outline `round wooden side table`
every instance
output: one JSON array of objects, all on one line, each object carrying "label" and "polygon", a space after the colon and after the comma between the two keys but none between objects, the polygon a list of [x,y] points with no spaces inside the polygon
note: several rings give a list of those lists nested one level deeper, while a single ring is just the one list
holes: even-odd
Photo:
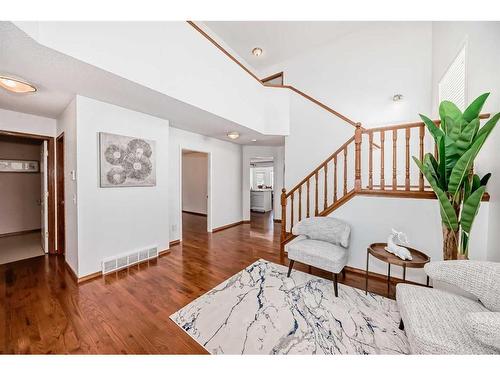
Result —
[{"label": "round wooden side table", "polygon": [[[430,261],[430,257],[418,250],[405,246],[410,252],[412,256],[413,260],[403,260],[395,255],[385,250],[387,243],[372,243],[367,249],[366,267],[365,286],[365,294],[367,294],[368,288],[369,258],[370,254],[376,258],[388,264],[387,285],[387,291],[388,297],[390,292],[390,276],[391,264],[394,265],[403,267],[403,281],[406,281],[406,268],[423,268],[425,264]],[[429,286],[429,278],[428,275],[426,285]]]}]

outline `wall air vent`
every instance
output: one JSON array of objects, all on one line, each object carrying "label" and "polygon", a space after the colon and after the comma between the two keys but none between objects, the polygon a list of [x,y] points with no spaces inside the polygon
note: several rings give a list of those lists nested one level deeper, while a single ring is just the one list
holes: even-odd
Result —
[{"label": "wall air vent", "polygon": [[102,264],[102,273],[105,274],[116,271],[147,260],[157,258],[158,256],[158,250],[156,246],[151,248],[147,248],[139,251],[135,251],[130,253],[125,254],[121,254],[110,258],[103,259]]}]

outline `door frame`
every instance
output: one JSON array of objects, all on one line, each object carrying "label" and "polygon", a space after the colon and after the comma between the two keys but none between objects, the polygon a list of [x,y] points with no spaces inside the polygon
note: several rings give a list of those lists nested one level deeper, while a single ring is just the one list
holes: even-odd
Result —
[{"label": "door frame", "polygon": [[55,165],[55,137],[26,133],[11,131],[0,130],[0,135],[13,136],[13,137],[43,141],[47,141],[48,154],[47,161],[47,170],[48,194],[48,254],[57,254],[55,243]]},{"label": "door frame", "polygon": [[[65,240],[66,236],[65,217],[65,174],[64,170],[65,166],[64,152],[65,148],[64,137],[64,131],[56,139],[56,157],[55,161],[56,165],[56,202],[55,202],[57,210],[56,211],[56,250],[57,254],[65,254]],[[59,204],[62,198],[63,203]],[[62,205],[62,210],[60,209]]]},{"label": "door frame", "polygon": [[183,222],[182,217],[182,185],[183,175],[182,171],[183,159],[183,151],[192,151],[207,154],[207,221],[207,232],[212,234],[212,153],[209,151],[180,145],[179,150],[179,201],[179,221],[178,225],[179,231],[179,237],[181,241],[183,240],[182,231],[182,226]]}]

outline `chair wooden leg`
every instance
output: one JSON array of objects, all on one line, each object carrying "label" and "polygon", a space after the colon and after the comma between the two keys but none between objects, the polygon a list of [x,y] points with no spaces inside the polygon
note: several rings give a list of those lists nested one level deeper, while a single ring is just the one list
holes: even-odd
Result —
[{"label": "chair wooden leg", "polygon": [[334,291],[335,297],[338,297],[338,283],[337,278],[338,274],[334,273],[333,274]]},{"label": "chair wooden leg", "polygon": [[294,260],[290,260],[288,272],[287,277],[290,277],[291,272],[294,264]]},{"label": "chair wooden leg", "polygon": [[346,277],[346,271],[344,267],[342,270],[342,274],[344,281]]},{"label": "chair wooden leg", "polygon": [[402,319],[401,319],[399,324],[399,328],[400,330],[404,330],[404,324]]}]

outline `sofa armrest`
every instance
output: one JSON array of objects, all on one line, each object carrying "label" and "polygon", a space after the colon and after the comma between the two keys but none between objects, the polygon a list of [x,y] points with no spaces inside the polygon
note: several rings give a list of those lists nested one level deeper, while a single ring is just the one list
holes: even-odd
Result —
[{"label": "sofa armrest", "polygon": [[424,269],[426,273],[431,279],[436,280],[453,285],[477,297],[489,310],[496,311],[500,311],[500,298],[497,297],[500,295],[500,263],[481,261],[459,260],[447,261],[432,262],[425,265]]},{"label": "sofa armrest", "polygon": [[474,338],[483,344],[490,346],[500,351],[500,312],[477,312],[467,314],[466,319],[466,324],[468,330]]}]

